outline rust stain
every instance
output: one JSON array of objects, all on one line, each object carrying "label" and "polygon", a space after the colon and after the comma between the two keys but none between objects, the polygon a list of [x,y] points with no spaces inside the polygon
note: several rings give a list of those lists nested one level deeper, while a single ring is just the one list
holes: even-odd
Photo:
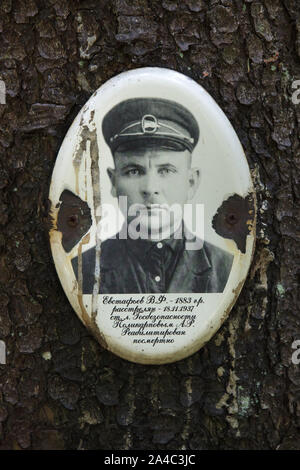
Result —
[{"label": "rust stain", "polygon": [[236,194],[234,194],[224,201],[214,216],[212,221],[212,225],[217,234],[225,238],[234,240],[238,248],[242,253],[246,253],[246,244],[247,236],[253,231],[255,220],[255,198],[253,194],[250,194],[244,198]]},{"label": "rust stain", "polygon": [[83,156],[87,148],[87,140],[84,130],[85,132],[85,126],[83,126],[84,113],[83,115],[80,123],[81,135],[80,134],[81,139],[80,141],[77,145],[76,151],[74,152],[73,165],[75,173],[75,191],[79,196],[79,172]]},{"label": "rust stain", "polygon": [[74,247],[89,230],[92,224],[91,211],[87,203],[77,196],[68,190],[64,190],[60,197],[60,205],[57,216],[55,229],[62,233],[62,245],[65,251],[68,252]]},{"label": "rust stain", "polygon": [[55,206],[51,205],[51,201],[49,199],[50,206],[51,206],[48,212],[48,215],[46,221],[46,227],[48,228],[50,243],[51,246],[56,243],[57,239],[57,235],[59,235],[60,243],[62,239],[62,234],[57,228],[57,224],[58,212],[60,204],[58,204]]},{"label": "rust stain", "polygon": [[[77,294],[77,299],[81,314],[79,315],[83,323],[103,348],[107,349],[108,345],[96,322],[97,310],[97,304],[100,280],[100,241],[97,236],[95,255],[96,256],[95,281],[94,290],[92,298],[92,310],[90,315],[84,304],[82,289],[82,251],[83,245],[88,244],[90,240],[90,233],[86,233],[90,230],[92,223],[91,210],[86,202],[87,198],[87,160],[85,157],[85,173],[84,177],[85,185],[85,202],[77,195],[68,190],[64,190],[59,198],[59,202],[56,207],[52,207],[49,212],[49,218],[50,239],[57,233],[61,234],[61,243],[65,252],[69,252],[81,241],[78,247],[78,281],[76,282]],[[90,130],[88,126],[83,123],[84,117],[83,115],[80,125],[80,142],[76,150],[73,162],[76,177],[75,188],[76,193],[79,194],[79,170],[84,152],[89,151],[91,160],[91,179],[93,195],[93,211],[95,220],[97,225],[101,218],[100,209],[101,196],[100,195],[100,189],[99,154],[96,129]],[[93,111],[90,116],[89,125],[95,116]]]},{"label": "rust stain", "polygon": [[[94,215],[96,223],[97,228],[101,218],[101,204],[100,181],[99,156],[99,151],[97,139],[97,133],[96,128],[90,132],[90,147],[91,169],[91,173],[93,193],[93,201]],[[93,289],[92,300],[92,320],[96,325],[97,305],[98,295],[99,291],[100,279],[100,261],[101,241],[97,233],[96,239],[95,254],[95,269],[94,276],[95,280]]]},{"label": "rust stain", "polygon": [[[101,243],[98,237],[96,237],[95,260],[95,282],[92,297],[92,308],[91,317],[87,312],[83,303],[82,288],[82,248],[83,242],[79,245],[78,254],[78,296],[77,296],[80,308],[82,312],[82,319],[84,324],[97,340],[101,346],[107,349],[107,344],[104,336],[100,331],[96,322],[98,297],[100,280],[100,247]],[[99,153],[97,138],[97,132],[95,126],[92,131],[86,124],[83,124],[83,117],[81,123],[81,141],[78,149],[77,150],[77,159],[73,160],[75,170],[79,157],[87,148],[87,143],[89,142],[89,149],[91,161],[91,179],[93,195],[93,210],[96,228],[101,217],[100,210],[101,199],[100,188]],[[85,160],[85,185],[86,191],[85,196],[87,199],[87,166]],[[89,120],[89,124],[91,124],[94,118],[94,111],[92,111]],[[81,204],[85,204],[82,200]]]},{"label": "rust stain", "polygon": [[46,220],[46,226],[48,229],[50,237],[51,237],[52,233],[57,230],[57,217],[58,213],[57,209],[59,208],[59,203],[55,208],[52,204],[49,198],[48,200],[48,214]]},{"label": "rust stain", "polygon": [[97,325],[94,323],[90,321],[90,323],[85,325],[90,332],[96,339],[101,346],[105,349],[109,349],[108,345],[106,341],[105,337],[100,331]]},{"label": "rust stain", "polygon": [[[84,155],[87,150],[87,143],[92,142],[91,133],[88,127],[84,123],[85,113],[83,113],[80,123],[80,140],[74,153],[73,163],[75,174],[75,191],[79,196],[79,172],[82,161]],[[89,123],[93,122],[95,112],[96,111],[92,110],[90,116]],[[86,157],[85,160],[85,188],[87,188],[86,183]],[[84,199],[87,200],[87,198]]]},{"label": "rust stain", "polygon": [[[253,242],[251,256],[250,265],[253,260],[255,248],[256,217],[257,204],[255,192],[253,191],[250,196],[245,197],[250,199],[250,204],[248,203],[249,218],[244,217],[244,222],[248,232],[246,236],[250,233],[253,235]],[[248,273],[243,279],[239,281],[236,287],[232,289],[233,296],[232,300],[225,310],[220,319],[220,324],[221,326],[228,317],[230,312],[235,304],[238,297],[242,289]],[[231,212],[227,213],[226,207],[224,213],[231,215]],[[201,346],[203,347],[208,341],[207,341]],[[243,199],[239,195],[238,198]],[[219,209],[215,217],[218,215]],[[229,197],[225,203],[230,199]],[[232,220],[232,217],[229,218]],[[224,202],[221,207],[222,208]],[[246,244],[246,238],[245,241]]]},{"label": "rust stain", "polygon": [[78,167],[75,163],[74,165],[75,177],[75,190],[76,194],[79,194],[79,165]]},{"label": "rust stain", "polygon": [[82,284],[83,280],[82,273],[82,246],[89,243],[90,239],[90,235],[88,233],[88,235],[84,237],[82,241],[79,245],[78,250],[78,295],[79,293],[82,297]]},{"label": "rust stain", "polygon": [[85,167],[84,174],[85,176],[84,175],[85,187],[85,201],[87,201],[87,160],[85,157]]},{"label": "rust stain", "polygon": [[90,234],[87,234],[79,245],[78,250],[78,284],[77,295],[78,301],[82,314],[82,320],[85,325],[89,325],[90,323],[90,317],[87,312],[83,303],[82,284],[82,246],[89,243],[90,239]]},{"label": "rust stain", "polygon": [[94,120],[95,113],[95,110],[92,110],[90,116],[89,124],[90,123]]}]

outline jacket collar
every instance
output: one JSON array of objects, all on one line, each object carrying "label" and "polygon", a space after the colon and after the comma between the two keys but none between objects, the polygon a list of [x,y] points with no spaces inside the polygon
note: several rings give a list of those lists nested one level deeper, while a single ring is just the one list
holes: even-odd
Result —
[{"label": "jacket collar", "polygon": [[185,250],[183,255],[185,259],[186,264],[193,273],[198,275],[203,273],[210,269],[211,268],[211,264],[207,255],[206,249],[205,248],[205,244],[203,243],[201,248],[200,248],[196,250]]},{"label": "jacket collar", "polygon": [[[185,226],[184,231],[185,236],[183,240],[171,238],[161,242],[168,245],[170,249],[175,250],[181,247],[176,243],[179,242],[184,243],[184,247],[183,254],[179,263],[183,262],[189,270],[198,275],[203,273],[210,269],[211,265],[205,245],[205,242],[189,232]],[[118,234],[113,238],[109,239],[102,243],[106,245],[101,252],[101,265],[104,270],[113,270],[120,268],[125,260],[128,256],[128,248],[127,244],[129,240],[119,239]],[[145,257],[153,245],[158,242],[150,242],[146,240],[139,239],[137,240],[130,240],[133,250],[138,250],[139,252],[145,250]],[[198,249],[194,250],[188,249],[190,243],[197,242]]]},{"label": "jacket collar", "polygon": [[127,249],[131,251],[137,258],[142,261],[147,258],[151,250],[155,247],[160,243],[165,247],[168,247],[174,254],[179,252],[183,250],[184,245],[184,241],[181,237],[180,239],[176,238],[174,234],[169,239],[153,241],[154,240],[149,240],[141,239],[133,240],[129,238],[126,241],[126,245]]}]

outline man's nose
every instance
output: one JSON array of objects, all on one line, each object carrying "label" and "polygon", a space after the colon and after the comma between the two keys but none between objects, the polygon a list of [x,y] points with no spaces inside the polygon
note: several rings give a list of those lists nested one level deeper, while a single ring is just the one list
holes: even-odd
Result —
[{"label": "man's nose", "polygon": [[159,195],[160,191],[160,181],[159,176],[155,171],[151,171],[144,175],[144,177],[141,186],[141,191],[144,197],[148,197],[153,195],[155,196]]}]

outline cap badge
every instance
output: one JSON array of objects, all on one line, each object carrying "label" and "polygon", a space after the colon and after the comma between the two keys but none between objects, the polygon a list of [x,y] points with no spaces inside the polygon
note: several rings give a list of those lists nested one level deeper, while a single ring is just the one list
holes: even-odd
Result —
[{"label": "cap badge", "polygon": [[144,115],[141,122],[142,128],[143,133],[147,133],[151,134],[156,132],[158,128],[158,122],[156,117],[152,115],[148,114],[146,115]]}]

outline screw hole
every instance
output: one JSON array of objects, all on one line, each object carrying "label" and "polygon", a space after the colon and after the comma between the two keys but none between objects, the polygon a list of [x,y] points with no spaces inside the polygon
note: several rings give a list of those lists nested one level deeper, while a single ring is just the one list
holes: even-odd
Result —
[{"label": "screw hole", "polygon": [[74,214],[74,215],[69,216],[68,221],[68,225],[71,227],[76,227],[78,224],[78,215]]},{"label": "screw hole", "polygon": [[230,225],[235,225],[238,221],[238,217],[233,213],[229,213],[231,214],[227,214],[226,218],[226,222]]}]

